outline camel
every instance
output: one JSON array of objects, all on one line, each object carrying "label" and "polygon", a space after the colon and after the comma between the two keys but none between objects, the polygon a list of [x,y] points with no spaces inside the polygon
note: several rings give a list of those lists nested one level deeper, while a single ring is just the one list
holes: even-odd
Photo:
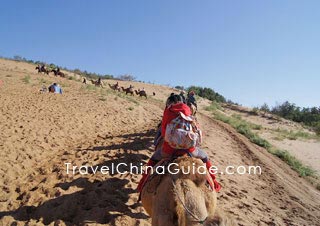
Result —
[{"label": "camel", "polygon": [[49,75],[49,73],[50,71],[45,68],[38,65],[35,69],[38,70],[38,73],[42,73],[43,72],[48,75]]},{"label": "camel", "polygon": [[141,98],[142,96],[146,97],[147,100],[147,95],[145,90],[134,90],[137,96],[138,94]]},{"label": "camel", "polygon": [[109,86],[112,90],[119,91],[120,93],[121,89],[117,84],[112,85],[108,83]]},{"label": "camel", "polygon": [[126,96],[129,92],[133,97],[134,93],[133,87],[129,87],[127,88],[121,87],[122,90],[124,90],[122,91],[126,93]]},{"label": "camel", "polygon": [[103,88],[102,82],[103,81],[99,80],[96,81],[92,79],[89,81],[92,81],[90,82],[96,86],[102,87]]},{"label": "camel", "polygon": [[193,116],[195,116],[197,112],[197,106],[195,106],[195,105],[191,103],[188,105],[190,108]]},{"label": "camel", "polygon": [[[170,173],[165,174],[151,175],[144,187],[141,193],[141,200],[143,206],[152,219],[152,226],[180,226],[209,225],[234,225],[233,220],[224,219],[224,223],[219,215],[215,214],[217,203],[217,193],[208,188],[206,184],[207,177],[206,174],[201,174],[202,171],[201,166],[205,168],[203,162],[199,159],[188,157],[180,157],[172,162],[177,165],[170,164],[169,170],[171,167],[171,172],[177,172],[176,169],[181,171],[177,174]],[[180,172],[183,170],[188,170],[189,166],[192,172],[188,174]],[[196,169],[194,174],[192,173],[193,165]],[[197,173],[197,168],[200,171]]]},{"label": "camel", "polygon": [[51,85],[48,89],[48,90],[50,93],[54,93],[55,91],[54,87],[52,86]]},{"label": "camel", "polygon": [[58,70],[52,69],[51,72],[53,72],[55,76],[65,77],[65,74],[62,72]]}]

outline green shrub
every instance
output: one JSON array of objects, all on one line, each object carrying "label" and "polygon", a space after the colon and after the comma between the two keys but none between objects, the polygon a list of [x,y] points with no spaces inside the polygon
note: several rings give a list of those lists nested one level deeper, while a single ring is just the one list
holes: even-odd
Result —
[{"label": "green shrub", "polygon": [[39,84],[45,84],[49,83],[46,79],[42,78],[39,78],[41,79],[37,79],[39,80]]},{"label": "green shrub", "polygon": [[31,79],[30,75],[26,75],[22,80],[25,84],[29,84]]},{"label": "green shrub", "polygon": [[260,125],[252,123],[249,123],[250,127],[255,130],[261,130],[263,127]]},{"label": "green shrub", "polygon": [[222,110],[222,109],[221,105],[217,102],[216,101],[212,101],[211,105],[206,107],[205,110],[208,111]]},{"label": "green shrub", "polygon": [[255,107],[250,111],[250,114],[255,115],[259,115],[259,108]]},{"label": "green shrub", "polygon": [[86,89],[92,91],[96,91],[97,89],[95,85],[94,85],[88,84],[90,85],[86,85]]},{"label": "green shrub", "polygon": [[315,132],[319,137],[320,135],[320,121],[316,123],[315,122],[313,128]]},{"label": "green shrub", "polygon": [[274,130],[278,135],[278,139],[281,140],[286,139],[293,140],[297,140],[298,138],[307,139],[318,139],[320,138],[316,135],[306,132],[300,130],[296,132],[291,130],[290,131],[281,129],[277,128],[279,129]]},{"label": "green shrub", "polygon": [[261,126],[251,123],[249,123],[242,119],[240,115],[234,115],[230,117],[220,113],[216,112],[214,112],[215,118],[228,124],[229,124],[234,128],[240,133],[245,136],[252,142],[262,147],[267,148],[267,149],[271,147],[270,143],[266,140],[258,136],[256,133],[252,132],[253,127],[254,128],[261,128]]},{"label": "green shrub", "polygon": [[186,89],[189,91],[193,91],[199,96],[208,99],[212,101],[221,102],[225,103],[226,102],[226,98],[213,90],[213,89],[205,87],[194,86],[190,86],[190,87]]},{"label": "green shrub", "polygon": [[317,125],[319,125],[320,121],[320,107],[303,108],[299,107],[298,107],[294,104],[287,101],[275,107],[271,110],[272,113],[287,119],[297,122],[302,123],[310,127],[317,129]]},{"label": "green shrub", "polygon": [[269,112],[270,112],[270,110],[269,106],[265,103],[260,107],[260,111],[261,111],[265,114]]},{"label": "green shrub", "polygon": [[298,172],[300,176],[304,177],[311,176],[315,176],[315,171],[309,167],[308,166],[304,166],[300,161],[293,156],[287,151],[281,150],[276,149],[271,151],[273,154],[277,156],[284,161],[293,169],[297,172]]}]

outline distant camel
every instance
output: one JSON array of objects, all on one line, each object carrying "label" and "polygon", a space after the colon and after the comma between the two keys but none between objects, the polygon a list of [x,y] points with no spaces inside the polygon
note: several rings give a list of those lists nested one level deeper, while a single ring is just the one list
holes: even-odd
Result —
[{"label": "distant camel", "polygon": [[[143,206],[152,219],[152,226],[171,226],[175,225],[184,226],[207,225],[234,225],[233,219],[222,219],[216,211],[217,201],[217,193],[208,188],[206,184],[207,179],[207,175],[199,173],[200,171],[200,167],[204,167],[203,162],[199,159],[188,157],[180,157],[172,162],[176,164],[175,166],[171,164],[171,172],[179,172],[176,174],[167,173],[163,175],[159,174],[154,174],[149,177],[141,193],[141,200]],[[184,170],[188,168],[190,173],[186,174]],[[195,171],[190,170],[190,168],[195,167]]]},{"label": "distant camel", "polygon": [[120,93],[121,89],[119,86],[119,85],[116,84],[112,85],[108,83],[109,86],[112,90],[119,91]]},{"label": "distant camel", "polygon": [[126,96],[129,92],[133,97],[134,93],[133,87],[129,87],[127,88],[121,87],[122,90],[124,90],[122,91],[126,93]]},{"label": "distant camel", "polygon": [[44,72],[45,74],[49,75],[49,72],[51,72],[44,67],[42,67],[38,65],[35,69],[39,71],[37,72],[40,73]]},{"label": "distant camel", "polygon": [[65,77],[65,74],[62,72],[58,70],[54,69],[52,69],[51,72],[53,72],[55,76]]},{"label": "distant camel", "polygon": [[101,80],[97,80],[97,81],[91,79],[90,81],[92,81],[90,82],[96,86],[103,88],[102,81]]},{"label": "distant camel", "polygon": [[142,96],[146,97],[147,100],[147,95],[145,90],[137,90],[139,91],[135,90],[134,90],[137,96],[138,94],[141,98]]}]

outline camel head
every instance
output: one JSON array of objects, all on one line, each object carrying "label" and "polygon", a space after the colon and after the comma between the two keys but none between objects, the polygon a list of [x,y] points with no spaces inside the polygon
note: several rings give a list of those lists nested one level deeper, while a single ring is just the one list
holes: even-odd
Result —
[{"label": "camel head", "polygon": [[[173,161],[176,165],[171,168],[172,172],[180,169],[179,174],[165,174],[160,180],[155,178],[152,180],[147,182],[141,193],[142,203],[147,212],[152,217],[152,225],[164,225],[177,225],[181,226],[210,225],[215,213],[217,200],[217,196],[216,192],[209,189],[206,185],[206,175],[199,173],[197,169],[204,166],[203,170],[206,170],[202,160],[188,157],[181,157]],[[195,173],[182,173],[182,169],[187,169],[193,166],[196,168]]]}]

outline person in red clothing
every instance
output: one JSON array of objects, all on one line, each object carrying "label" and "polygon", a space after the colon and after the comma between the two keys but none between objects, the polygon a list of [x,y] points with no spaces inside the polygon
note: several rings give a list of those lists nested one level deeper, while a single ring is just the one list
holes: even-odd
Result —
[{"label": "person in red clothing", "polygon": [[[187,152],[193,157],[201,159],[206,165],[208,170],[212,165],[208,158],[208,155],[202,150],[198,147],[193,147],[189,149],[185,150],[177,149],[172,148],[166,141],[163,141],[162,149],[157,149],[148,162],[146,166],[154,166],[159,161],[163,158],[167,158],[176,155],[183,154]],[[164,138],[167,126],[171,121],[179,116],[180,112],[187,116],[191,116],[192,114],[189,106],[184,103],[180,95],[171,94],[167,101],[162,120],[161,127],[161,137]],[[146,179],[147,179],[148,173],[146,171],[139,183],[137,189],[141,192]],[[211,176],[214,183],[215,191],[219,191],[221,188],[220,184],[216,181],[215,175],[210,173],[210,177]]]}]

